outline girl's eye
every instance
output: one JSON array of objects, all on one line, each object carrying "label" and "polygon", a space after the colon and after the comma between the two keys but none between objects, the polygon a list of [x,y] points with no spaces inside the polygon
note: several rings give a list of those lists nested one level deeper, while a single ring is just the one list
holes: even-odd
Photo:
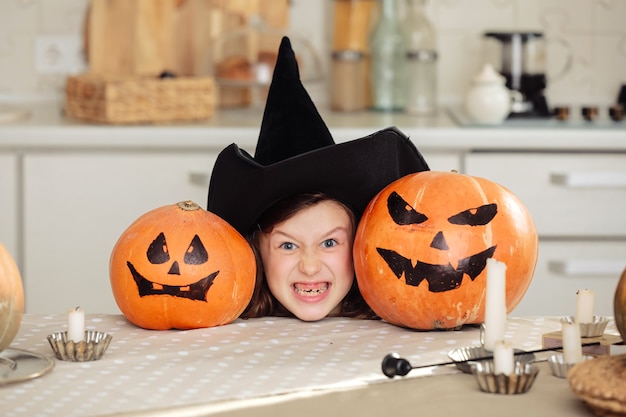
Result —
[{"label": "girl's eye", "polygon": [[322,246],[325,248],[329,248],[333,247],[337,245],[337,241],[333,239],[328,239],[324,241],[323,240]]},{"label": "girl's eye", "polygon": [[296,247],[296,245],[290,242],[285,242],[280,245],[281,250],[282,249],[289,250],[294,250]]}]

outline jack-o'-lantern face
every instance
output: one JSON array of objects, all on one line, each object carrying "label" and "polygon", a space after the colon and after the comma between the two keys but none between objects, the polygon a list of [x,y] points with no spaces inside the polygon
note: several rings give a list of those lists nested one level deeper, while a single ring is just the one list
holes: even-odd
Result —
[{"label": "jack-o'-lantern face", "polygon": [[[178,257],[171,259],[170,250],[164,233],[160,232],[148,247],[145,254],[148,263],[142,262],[144,266],[151,270],[149,275],[158,278],[158,281],[151,281],[138,271],[131,260],[126,262],[137,286],[140,297],[155,295],[166,295],[207,302],[207,293],[219,271],[203,271],[207,268],[209,255],[201,240],[197,234],[194,235],[186,250],[180,253]],[[181,278],[202,276],[198,281],[180,283]],[[176,242],[180,241],[180,237],[177,237]]]},{"label": "jack-o'-lantern face", "polygon": [[191,202],[182,202],[175,205],[161,207],[146,213],[134,222],[121,236],[112,252],[110,264],[110,279],[115,300],[123,314],[132,322],[141,327],[152,329],[188,328],[209,327],[228,323],[238,317],[251,299],[256,277],[256,262],[251,248],[242,236],[224,220]]},{"label": "jack-o'-lantern face", "polygon": [[391,184],[372,200],[360,222],[354,246],[355,269],[359,286],[366,300],[377,314],[395,324],[418,329],[457,328],[465,324],[483,322],[487,258],[494,258],[507,264],[507,310],[511,311],[521,300],[532,279],[537,255],[537,235],[531,217],[517,197],[503,187],[484,179],[455,173],[427,171],[409,175]]},{"label": "jack-o'-lantern face", "polygon": [[[472,281],[484,271],[488,257],[492,257],[496,249],[496,245],[476,249],[480,252],[466,254],[458,259],[456,265],[452,264],[451,259],[446,259],[446,263],[430,263],[419,260],[414,262],[398,253],[394,249],[377,248],[378,252],[396,276],[400,278],[404,275],[405,284],[417,287],[425,279],[428,283],[428,290],[434,292],[441,292],[456,289],[461,285],[464,276],[469,277]],[[441,251],[449,254],[451,249],[448,240],[458,239],[464,233],[463,229],[469,228],[475,233],[474,227],[487,227],[497,214],[497,204],[489,203],[474,208],[464,209],[446,218],[447,213],[433,213],[443,218],[434,221],[444,223],[446,234],[443,229],[436,232],[429,246],[433,251]],[[387,200],[389,215],[395,224],[405,226],[418,225],[428,221],[429,217],[414,208],[396,192],[392,191]],[[457,248],[461,243],[456,241],[453,245]],[[446,238],[447,233],[450,237]]]}]

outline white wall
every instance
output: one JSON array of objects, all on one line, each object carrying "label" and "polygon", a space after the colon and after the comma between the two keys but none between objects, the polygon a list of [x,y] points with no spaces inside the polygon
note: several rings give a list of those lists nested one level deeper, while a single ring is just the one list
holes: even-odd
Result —
[{"label": "white wall", "polygon": [[[441,102],[460,100],[471,78],[483,63],[481,32],[496,29],[530,29],[544,32],[548,38],[564,38],[572,47],[574,61],[571,71],[562,78],[549,82],[548,97],[550,104],[587,104],[606,105],[615,101],[619,88],[626,80],[626,0],[429,0],[428,12],[437,27],[440,58],[439,69],[439,89]],[[36,40],[42,36],[61,36],[73,38],[80,43],[82,26],[88,0],[0,0],[0,97],[60,95],[66,74],[49,74],[37,70],[35,59]],[[324,57],[328,56],[333,0],[292,0],[292,27],[312,41]],[[554,41],[548,45],[548,74],[556,73],[564,61],[565,50]],[[76,62],[76,69],[81,70],[81,62]]]}]

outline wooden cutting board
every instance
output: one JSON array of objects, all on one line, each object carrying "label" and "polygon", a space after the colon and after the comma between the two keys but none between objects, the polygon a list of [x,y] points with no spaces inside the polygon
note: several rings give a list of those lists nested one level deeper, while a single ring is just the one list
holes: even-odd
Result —
[{"label": "wooden cutting board", "polygon": [[205,75],[210,73],[211,40],[226,32],[246,27],[253,15],[258,14],[269,27],[285,29],[288,25],[289,19],[288,0],[91,0],[85,23],[84,37],[85,49],[90,71],[101,74],[144,75],[156,75],[165,70],[172,71],[180,75]]},{"label": "wooden cutting board", "polygon": [[174,15],[177,5],[176,0],[92,0],[88,13],[86,35],[86,49],[88,53],[89,68],[93,72],[107,74],[136,74],[140,75],[157,74],[174,66],[173,42],[174,26]]}]

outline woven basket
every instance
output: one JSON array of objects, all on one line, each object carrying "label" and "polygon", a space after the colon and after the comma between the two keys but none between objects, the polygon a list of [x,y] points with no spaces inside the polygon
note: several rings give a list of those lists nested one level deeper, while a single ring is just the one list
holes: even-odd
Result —
[{"label": "woven basket", "polygon": [[193,77],[161,78],[130,76],[105,76],[86,73],[68,77],[66,83],[66,96],[65,111],[68,116],[93,122],[115,124],[154,123],[208,119],[213,115],[216,103],[216,93],[213,77]]}]

